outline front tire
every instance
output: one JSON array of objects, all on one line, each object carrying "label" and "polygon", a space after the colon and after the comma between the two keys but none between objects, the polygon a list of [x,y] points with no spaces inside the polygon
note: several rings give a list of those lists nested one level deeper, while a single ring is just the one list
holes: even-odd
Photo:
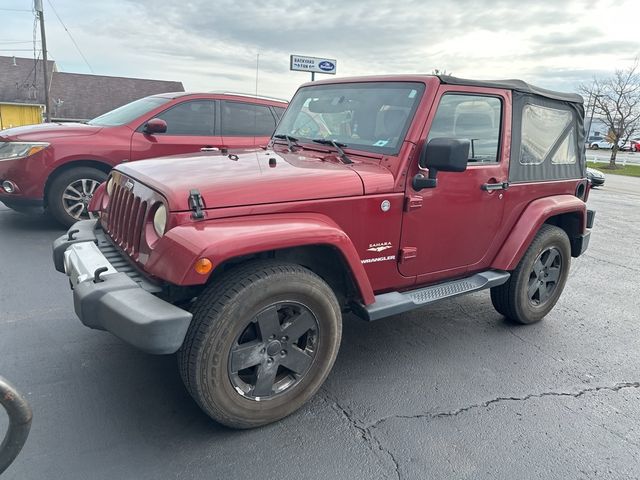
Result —
[{"label": "front tire", "polygon": [[100,170],[90,167],[77,167],[62,172],[51,182],[47,197],[47,208],[54,218],[64,226],[69,227],[79,220],[93,218],[92,214],[88,212],[88,205],[98,185],[106,180],[107,174]]},{"label": "front tire", "polygon": [[495,309],[509,319],[522,324],[531,324],[539,321],[546,316],[555,305],[561,294],[565,285],[569,271],[571,254],[569,240],[565,231],[558,227],[552,225],[544,224],[537,233],[528,249],[506,283],[491,289],[491,299]]},{"label": "front tire", "polygon": [[296,411],[319,389],[332,367],[338,352],[341,336],[341,311],[334,293],[322,279],[307,269],[298,265],[271,261],[255,261],[235,268],[207,287],[194,304],[194,316],[183,345],[178,354],[180,373],[187,389],[202,409],[212,418],[220,423],[233,428],[253,428],[276,421]]}]

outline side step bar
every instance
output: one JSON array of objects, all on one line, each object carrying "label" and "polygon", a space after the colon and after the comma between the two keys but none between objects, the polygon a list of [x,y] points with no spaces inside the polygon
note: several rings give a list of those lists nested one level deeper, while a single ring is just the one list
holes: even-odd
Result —
[{"label": "side step bar", "polygon": [[451,298],[460,295],[498,286],[507,282],[510,276],[508,272],[488,270],[465,278],[403,292],[390,292],[375,296],[375,303],[367,306],[359,305],[358,312],[365,320],[371,321],[398,314],[424,306],[440,300]]}]

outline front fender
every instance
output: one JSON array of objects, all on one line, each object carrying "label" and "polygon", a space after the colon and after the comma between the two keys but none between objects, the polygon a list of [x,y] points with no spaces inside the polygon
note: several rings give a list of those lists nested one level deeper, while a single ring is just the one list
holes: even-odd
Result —
[{"label": "front fender", "polygon": [[506,240],[498,254],[492,263],[492,268],[507,271],[515,269],[540,227],[551,217],[568,213],[578,213],[580,217],[579,232],[584,233],[586,225],[586,204],[576,196],[570,195],[557,195],[536,200],[530,203],[525,209]]},{"label": "front fender", "polygon": [[213,220],[178,226],[166,233],[153,250],[145,267],[149,273],[177,285],[201,285],[207,282],[209,275],[202,275],[195,272],[194,265],[198,259],[205,257],[212,261],[215,267],[230,259],[262,252],[309,245],[328,245],[338,249],[349,268],[364,304],[374,303],[374,296],[372,288],[355,248],[346,233],[334,222],[324,215],[311,213],[292,213],[290,214],[275,214]]}]

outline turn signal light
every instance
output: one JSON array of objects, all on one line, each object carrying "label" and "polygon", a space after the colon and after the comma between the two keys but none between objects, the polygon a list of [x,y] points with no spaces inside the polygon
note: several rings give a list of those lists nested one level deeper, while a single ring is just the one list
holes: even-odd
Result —
[{"label": "turn signal light", "polygon": [[30,147],[26,156],[30,156],[46,148],[47,145],[35,145],[31,147]]},{"label": "turn signal light", "polygon": [[207,258],[200,258],[195,264],[194,268],[197,273],[203,275],[210,273],[213,267],[213,265],[211,261]]}]

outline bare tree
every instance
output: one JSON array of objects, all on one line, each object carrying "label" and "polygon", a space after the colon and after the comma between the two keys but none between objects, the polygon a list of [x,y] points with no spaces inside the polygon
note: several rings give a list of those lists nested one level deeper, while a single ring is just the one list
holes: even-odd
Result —
[{"label": "bare tree", "polygon": [[638,58],[630,68],[618,70],[610,77],[605,79],[594,79],[592,86],[581,85],[580,90],[583,95],[589,97],[587,109],[591,108],[591,118],[595,118],[604,124],[608,129],[607,140],[613,144],[609,165],[611,169],[616,169],[616,158],[620,145],[628,143],[631,136],[640,130],[640,76]]},{"label": "bare tree", "polygon": [[431,74],[434,75],[448,75],[450,76],[454,74],[451,72],[449,72],[445,69],[439,70],[441,69],[436,68],[432,70]]}]

